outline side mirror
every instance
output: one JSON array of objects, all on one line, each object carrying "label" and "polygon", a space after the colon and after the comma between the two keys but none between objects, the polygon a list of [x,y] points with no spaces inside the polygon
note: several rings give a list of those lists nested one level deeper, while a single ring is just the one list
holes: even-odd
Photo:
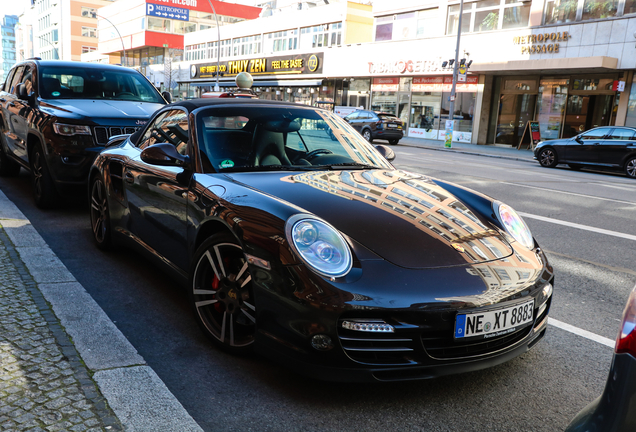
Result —
[{"label": "side mirror", "polygon": [[395,152],[390,147],[383,145],[376,145],[375,147],[378,152],[386,159],[390,162],[392,162],[396,157]]},{"label": "side mirror", "polygon": [[31,94],[28,94],[27,90],[27,86],[23,83],[21,83],[17,85],[16,91],[18,98],[18,99],[26,101],[31,106],[35,104],[35,93],[31,91]]},{"label": "side mirror", "polygon": [[583,139],[579,136],[577,136],[573,139],[580,144],[583,144]]},{"label": "side mirror", "polygon": [[162,166],[173,166],[186,168],[190,163],[190,157],[182,155],[178,153],[173,145],[168,143],[158,143],[160,144],[155,144],[144,149],[141,153],[141,160],[148,164]]},{"label": "side mirror", "polygon": [[169,103],[173,102],[172,101],[172,96],[170,92],[166,91],[165,91],[161,93],[165,100]]}]

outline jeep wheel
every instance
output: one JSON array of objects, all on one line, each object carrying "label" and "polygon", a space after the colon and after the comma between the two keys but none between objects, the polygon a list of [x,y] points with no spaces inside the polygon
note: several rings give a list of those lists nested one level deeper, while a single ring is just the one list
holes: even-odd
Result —
[{"label": "jeep wheel", "polygon": [[36,144],[31,153],[30,161],[31,163],[32,185],[35,203],[37,207],[44,209],[53,207],[58,201],[60,199],[51,176],[40,144]]}]

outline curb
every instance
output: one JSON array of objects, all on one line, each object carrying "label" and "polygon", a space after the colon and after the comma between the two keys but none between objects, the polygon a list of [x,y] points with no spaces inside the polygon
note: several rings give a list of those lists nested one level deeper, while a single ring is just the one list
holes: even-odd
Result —
[{"label": "curb", "polygon": [[480,152],[463,149],[454,148],[448,149],[448,148],[432,146],[415,144],[409,143],[405,143],[399,142],[398,146],[408,147],[415,148],[421,148],[425,149],[446,152],[450,152],[478,156],[496,158],[519,161],[531,163],[535,162],[535,160],[522,157],[516,157],[503,154],[497,154]]},{"label": "curb", "polygon": [[104,398],[126,431],[203,431],[154,371],[82,286],[53,252],[20,210],[0,190],[0,225],[14,252],[11,258],[24,266],[19,272],[64,353],[73,359],[73,369],[79,372],[86,396],[94,402],[102,414],[104,424],[111,427],[117,425],[117,421],[111,417],[103,403]]}]

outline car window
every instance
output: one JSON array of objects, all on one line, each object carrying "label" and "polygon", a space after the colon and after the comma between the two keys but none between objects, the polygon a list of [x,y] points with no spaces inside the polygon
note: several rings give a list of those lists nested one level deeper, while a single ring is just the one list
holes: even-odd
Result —
[{"label": "car window", "polygon": [[22,76],[22,74],[24,70],[24,66],[21,66],[16,69],[16,71],[9,88],[9,92],[13,94],[16,94],[16,89],[17,85],[21,82],[20,80]]},{"label": "car window", "polygon": [[42,66],[41,70],[40,93],[43,99],[104,99],[159,103],[166,103],[158,92],[140,73],[122,68],[117,70],[104,68],[82,67]]},{"label": "car window", "polygon": [[347,119],[350,120],[357,119],[361,113],[356,111],[346,116]]},{"label": "car window", "polygon": [[13,68],[10,72],[5,82],[4,81],[3,89],[5,92],[9,92],[12,80],[13,77],[17,68]]},{"label": "car window", "polygon": [[[249,106],[241,105],[237,106],[211,107],[198,111],[196,116],[197,134],[203,168],[207,172],[228,170],[239,171],[243,170],[276,169],[291,166],[298,170],[311,169],[317,166],[357,163],[386,168],[391,166],[355,129],[335,114],[317,109],[305,108]],[[235,126],[243,124],[243,128],[233,127],[219,127],[219,124],[227,124],[230,118]]]},{"label": "car window", "polygon": [[33,92],[35,88],[35,66],[33,65],[27,65],[24,75],[23,79],[20,81],[24,83],[26,87],[26,91],[27,95],[31,94],[31,92]]},{"label": "car window", "polygon": [[366,119],[364,120],[370,119],[372,118],[372,114],[368,112],[361,112],[360,117],[360,119]]},{"label": "car window", "polygon": [[186,112],[181,110],[171,110],[156,118],[153,122],[147,129],[140,142],[139,148],[143,150],[147,147],[157,143],[169,143],[175,146],[177,152],[183,155],[187,154],[188,132],[188,117]]},{"label": "car window", "polygon": [[635,132],[634,130],[618,128],[613,130],[611,134],[607,139],[618,140],[632,140],[634,136]]},{"label": "car window", "polygon": [[604,128],[599,128],[593,129],[584,133],[580,135],[580,138],[584,140],[596,140],[604,138],[604,137],[610,133],[611,128],[603,127]]},{"label": "car window", "polygon": [[378,116],[380,119],[392,121],[399,120],[396,116],[388,114],[378,114]]}]

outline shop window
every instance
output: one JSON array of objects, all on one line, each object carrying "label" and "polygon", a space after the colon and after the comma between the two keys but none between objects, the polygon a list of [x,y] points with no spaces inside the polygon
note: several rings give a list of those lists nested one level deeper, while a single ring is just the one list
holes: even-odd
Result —
[{"label": "shop window", "polygon": [[148,30],[154,31],[167,32],[171,32],[171,21],[167,19],[164,19],[152,17],[148,17]]},{"label": "shop window", "polygon": [[628,101],[627,114],[625,124],[627,126],[636,127],[636,85],[632,83],[631,87]]},{"label": "shop window", "polygon": [[547,0],[544,13],[544,24],[552,24],[572,22],[575,22],[578,5],[578,0]]}]

